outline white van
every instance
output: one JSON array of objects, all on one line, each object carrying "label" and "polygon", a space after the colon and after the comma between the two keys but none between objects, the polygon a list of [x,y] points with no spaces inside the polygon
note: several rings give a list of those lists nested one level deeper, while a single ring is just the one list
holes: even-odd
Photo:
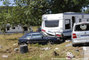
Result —
[{"label": "white van", "polygon": [[49,36],[54,36],[63,37],[67,37],[71,36],[72,29],[75,22],[76,23],[85,21],[89,21],[89,14],[77,13],[72,12],[68,12],[66,13],[52,14],[44,14],[42,17],[42,24],[41,28],[44,35]]},{"label": "white van", "polygon": [[73,28],[72,35],[72,42],[73,46],[77,46],[77,44],[80,44],[89,43],[89,22],[83,22],[81,23],[75,23]]}]

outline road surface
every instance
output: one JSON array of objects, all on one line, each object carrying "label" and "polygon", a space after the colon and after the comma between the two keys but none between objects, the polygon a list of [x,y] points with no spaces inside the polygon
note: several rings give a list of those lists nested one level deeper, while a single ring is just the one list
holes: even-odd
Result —
[{"label": "road surface", "polygon": [[87,47],[83,47],[84,56],[84,60],[89,60],[89,46],[85,46]]}]

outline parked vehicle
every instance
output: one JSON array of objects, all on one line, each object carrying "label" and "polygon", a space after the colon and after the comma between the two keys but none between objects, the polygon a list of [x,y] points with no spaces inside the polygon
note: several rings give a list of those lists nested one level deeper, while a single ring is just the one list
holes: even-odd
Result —
[{"label": "parked vehicle", "polygon": [[72,37],[72,42],[73,46],[77,46],[77,44],[84,44],[89,43],[89,22],[83,22],[81,23],[75,23],[73,28]]},{"label": "parked vehicle", "polygon": [[42,24],[41,28],[44,35],[49,36],[56,36],[64,38],[65,37],[70,37],[71,35],[71,34],[73,27],[74,23],[84,22],[85,21],[89,21],[89,14],[77,13],[72,12],[68,12],[66,13],[52,14],[46,14],[42,16]]},{"label": "parked vehicle", "polygon": [[20,37],[18,42],[19,44],[30,43],[38,43],[51,42],[51,43],[59,40],[57,37],[50,37],[42,36],[44,35],[40,32],[30,32],[32,33],[28,33],[21,37],[21,39]]}]

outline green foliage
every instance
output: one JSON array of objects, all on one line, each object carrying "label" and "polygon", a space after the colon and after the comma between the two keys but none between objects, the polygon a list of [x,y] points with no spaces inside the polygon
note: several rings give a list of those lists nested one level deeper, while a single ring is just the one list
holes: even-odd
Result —
[{"label": "green foliage", "polygon": [[4,0],[3,4],[6,6],[9,6],[11,4],[9,0]]},{"label": "green foliage", "polygon": [[53,7],[52,5],[53,8],[52,9],[53,13],[64,12],[69,12],[67,11],[76,12],[81,12],[82,8],[86,6],[88,6],[89,2],[88,0],[53,0]]},{"label": "green foliage", "polygon": [[[37,25],[41,25],[41,20],[42,22],[41,18],[43,14],[53,13],[68,12],[68,11],[73,12],[81,12],[83,7],[87,7],[89,3],[89,1],[87,0],[14,0],[14,1],[16,5],[17,6],[8,6],[11,4],[10,1],[11,0],[4,0],[3,4],[6,6],[1,6],[0,9],[0,24],[1,26],[3,22],[5,24],[10,23],[11,25],[15,25],[19,24],[28,26],[33,25],[31,26]],[[1,1],[3,0],[0,0]]]},{"label": "green foliage", "polygon": [[89,14],[89,9],[88,9],[84,12],[87,13]]}]

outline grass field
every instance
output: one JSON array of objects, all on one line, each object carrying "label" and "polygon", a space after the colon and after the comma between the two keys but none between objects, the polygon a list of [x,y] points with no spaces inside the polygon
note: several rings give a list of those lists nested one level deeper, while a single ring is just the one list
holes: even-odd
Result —
[{"label": "grass field", "polygon": [[[51,45],[51,44],[44,45],[34,44],[30,44],[28,45],[29,51],[29,52],[25,54],[21,54],[19,51],[15,52],[14,50],[15,48],[19,48],[18,43],[17,45],[18,41],[18,38],[22,36],[23,34],[18,33],[20,34],[16,34],[4,35],[0,35],[0,44],[2,47],[0,50],[0,60],[51,60],[52,58],[65,58],[66,57],[66,53],[68,52],[72,52],[75,56],[75,58],[81,58],[84,56],[80,53],[82,52],[82,48],[80,47],[76,47],[76,48],[71,46],[67,47],[64,46],[68,44],[72,42],[67,42],[59,44],[55,44]],[[45,48],[43,47],[48,47],[51,49],[47,50],[43,50],[40,48]],[[54,56],[54,53],[52,52],[56,51],[59,55],[60,56]],[[8,58],[3,58],[2,56],[4,55],[8,55]],[[80,51],[78,52],[74,51],[77,49]],[[55,50],[55,48],[58,48],[58,50]],[[64,60],[66,59],[62,59]]]}]

